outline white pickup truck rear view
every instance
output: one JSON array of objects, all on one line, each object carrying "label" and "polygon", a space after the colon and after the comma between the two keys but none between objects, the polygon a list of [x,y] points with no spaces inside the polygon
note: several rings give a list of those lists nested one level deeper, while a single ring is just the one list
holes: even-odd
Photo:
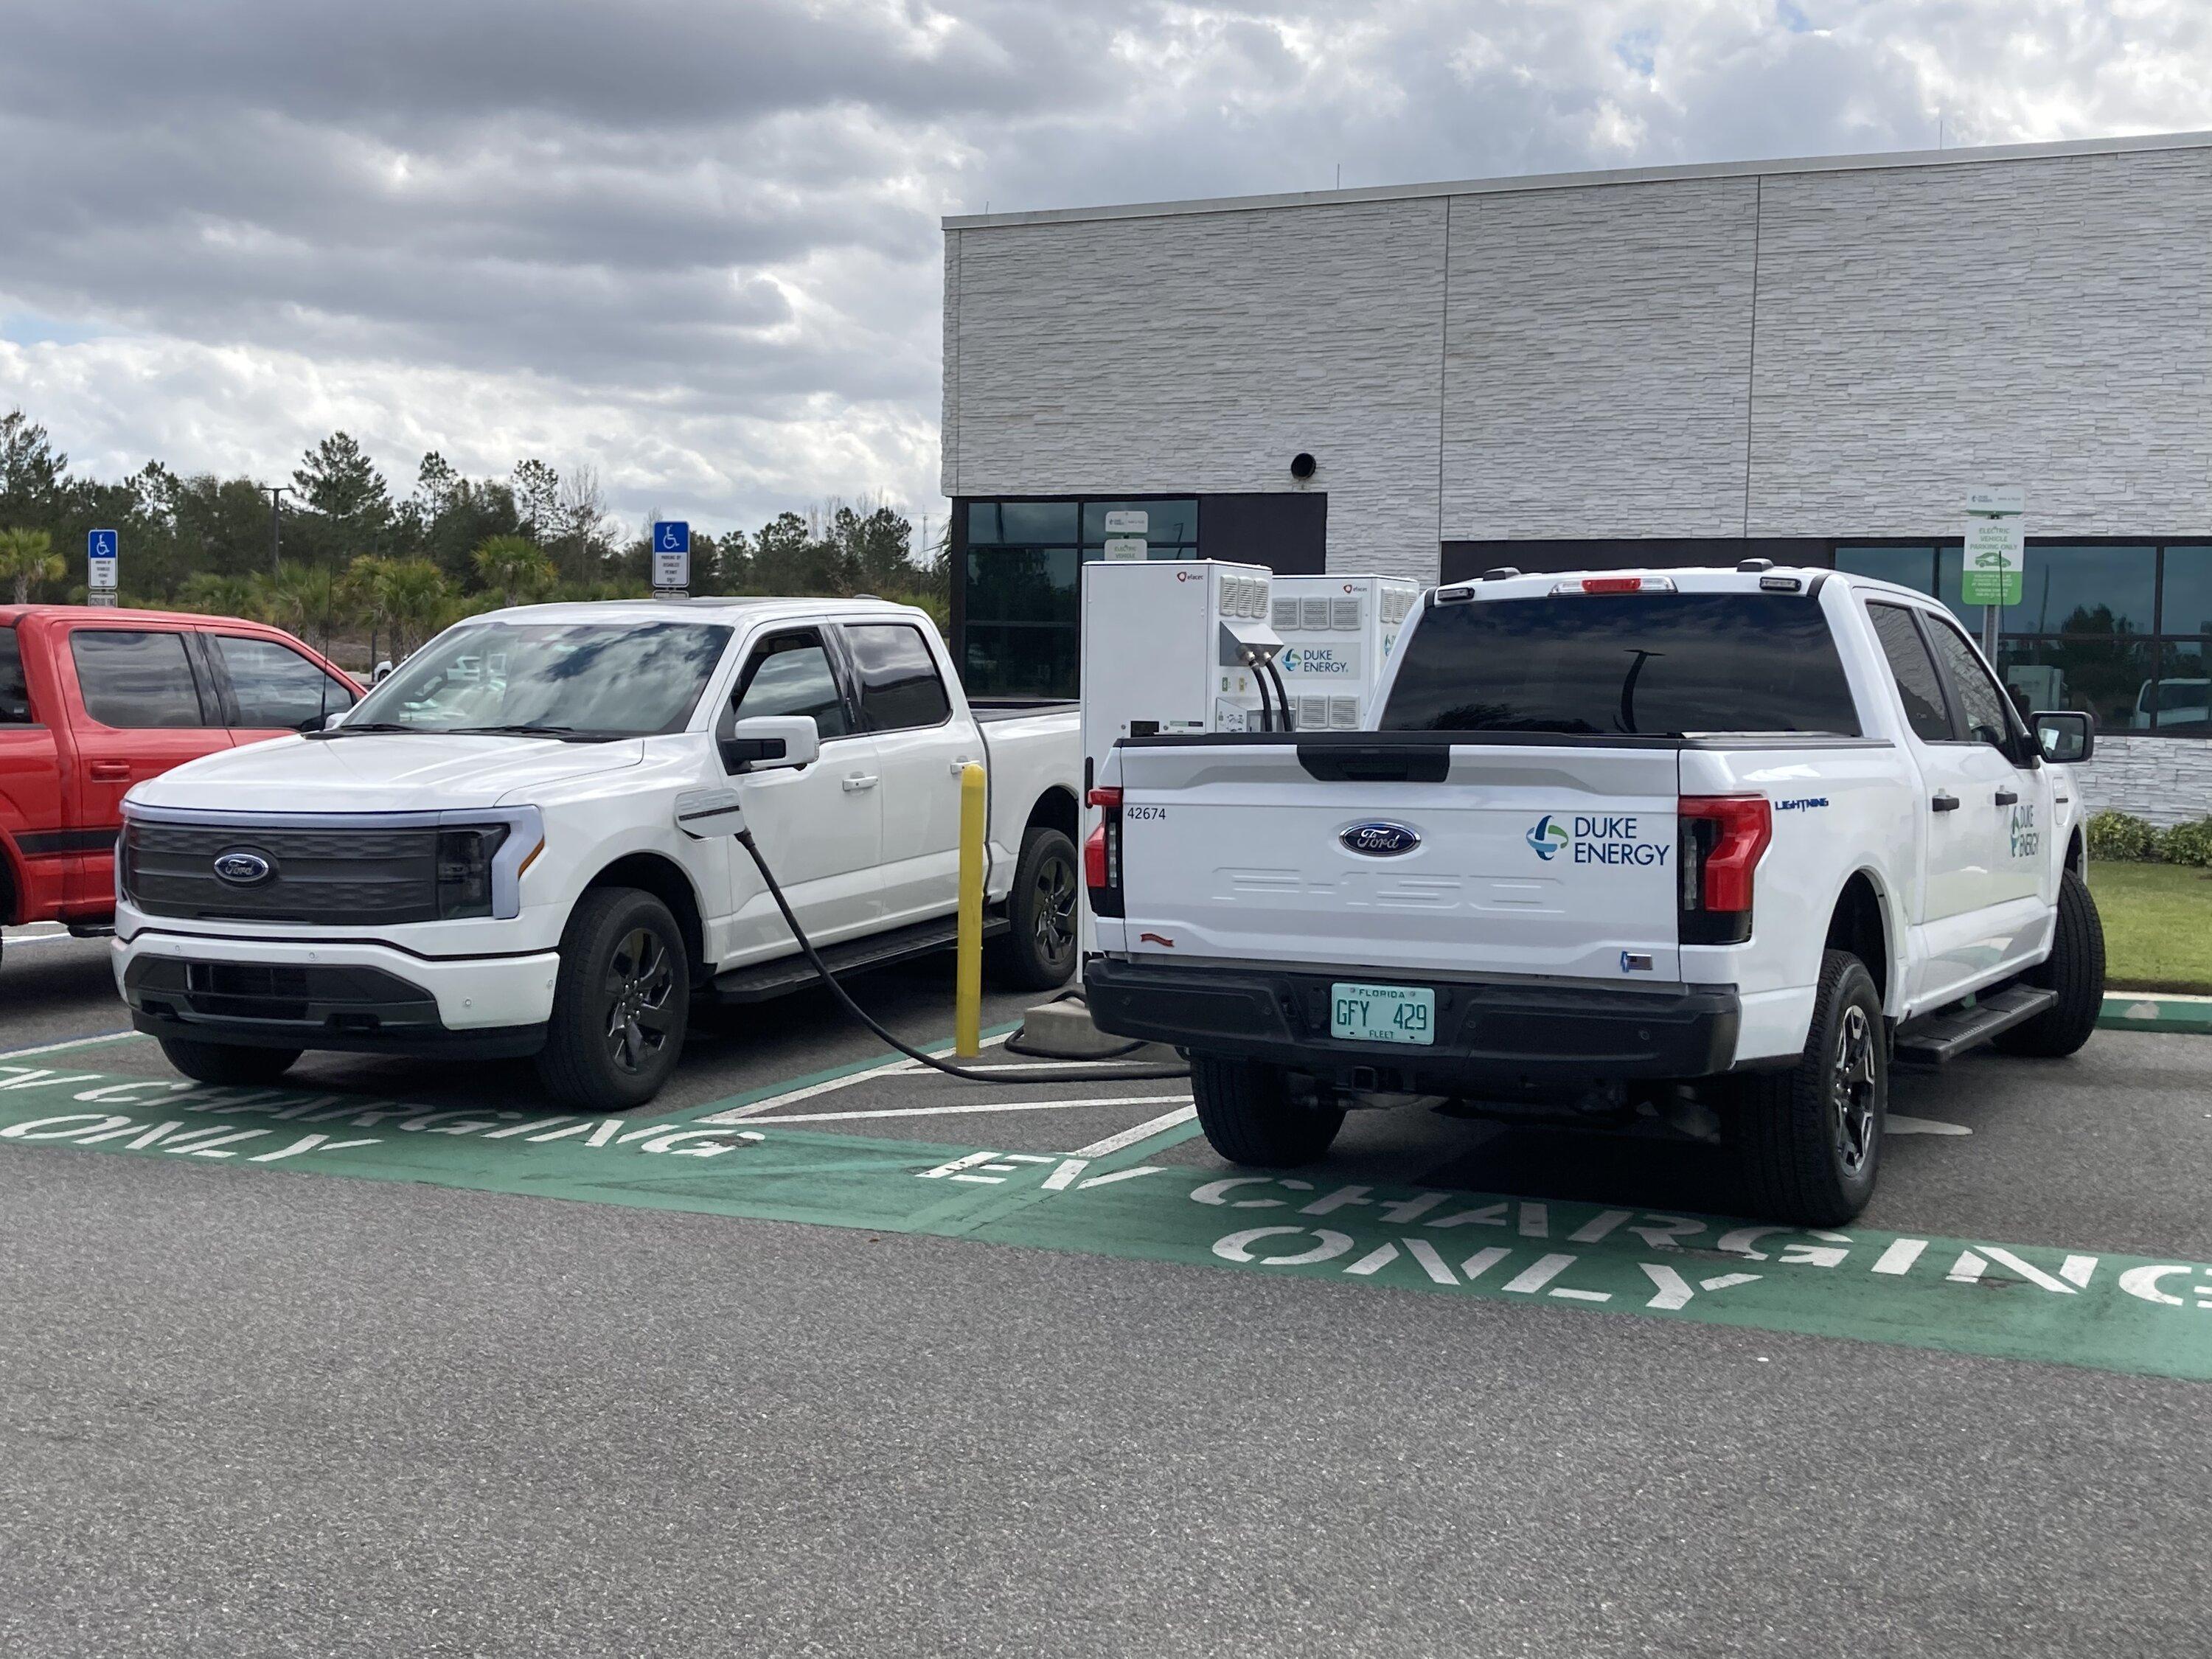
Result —
[{"label": "white pickup truck rear view", "polygon": [[1085,964],[1091,1010],[1103,1029],[1187,1048],[1202,1125],[1224,1157],[1261,1165],[1305,1163],[1326,1152],[1347,1107],[1438,1095],[1494,1115],[1728,1138],[1737,1148],[1751,1206],[1779,1220],[1833,1225],[1864,1206],[1877,1174],[1891,1060],[1936,1065],[1985,1040],[2018,1054],[2067,1054],[2087,1039],[2102,1001],[2102,934],[2084,880],[2079,794],[2064,765],[2091,752],[2088,717],[2065,712],[2023,718],[1946,609],[1885,583],[1753,562],[1740,570],[1493,577],[1427,595],[1393,654],[1368,732],[1126,739],[1094,781],[1099,820],[1085,853],[1100,951]]}]

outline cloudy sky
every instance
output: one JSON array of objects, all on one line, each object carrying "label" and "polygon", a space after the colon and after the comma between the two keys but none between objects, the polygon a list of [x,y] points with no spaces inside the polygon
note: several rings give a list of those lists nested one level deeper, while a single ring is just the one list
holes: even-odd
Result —
[{"label": "cloudy sky", "polygon": [[1242,192],[1360,185],[1587,167],[1934,146],[2012,142],[2212,127],[2212,7],[2203,0],[1471,0],[1326,4],[981,0],[0,0],[0,408],[21,403],[87,471],[118,476],[157,456],[181,468],[281,477],[312,439],[340,426],[359,436],[403,489],[430,447],[471,472],[504,474],[519,455],[592,464],[626,516],[656,506],[720,528],[830,496],[878,491],[943,523],[935,481],[942,214]]}]

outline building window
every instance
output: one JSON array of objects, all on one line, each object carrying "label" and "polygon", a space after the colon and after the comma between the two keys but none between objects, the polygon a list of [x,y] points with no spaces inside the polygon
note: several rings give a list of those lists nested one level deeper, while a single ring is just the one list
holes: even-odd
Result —
[{"label": "building window", "polygon": [[1194,498],[1139,498],[1125,500],[1002,500],[965,502],[960,649],[962,677],[970,696],[1073,699],[1078,693],[1080,565],[1106,558],[1110,540],[1116,557],[1130,556],[1128,543],[1142,540],[1148,559],[1198,558],[1198,503]]},{"label": "building window", "polygon": [[[2070,708],[2092,711],[2106,732],[2212,736],[2207,672],[2212,637],[2212,544],[2040,544],[2030,540],[2022,602],[1999,615],[1999,668],[2033,708]],[[1942,599],[1967,629],[1979,638],[1984,608],[1963,604],[1960,546],[1932,542],[1905,544],[1838,544],[1834,552],[1836,568],[1899,584]]]}]

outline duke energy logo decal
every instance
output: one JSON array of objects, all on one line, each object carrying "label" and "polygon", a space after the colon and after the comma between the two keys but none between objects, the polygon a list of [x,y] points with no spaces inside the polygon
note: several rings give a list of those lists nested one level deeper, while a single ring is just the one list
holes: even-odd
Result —
[{"label": "duke energy logo decal", "polygon": [[1673,848],[1665,841],[1644,838],[1637,815],[1573,815],[1567,823],[1547,813],[1525,835],[1526,842],[1542,861],[1551,863],[1561,851],[1567,851],[1573,865],[1638,866],[1664,866]]},{"label": "duke energy logo decal", "polygon": [[1527,843],[1540,860],[1548,862],[1568,843],[1570,838],[1567,831],[1547,814],[1541,817],[1526,836]]}]

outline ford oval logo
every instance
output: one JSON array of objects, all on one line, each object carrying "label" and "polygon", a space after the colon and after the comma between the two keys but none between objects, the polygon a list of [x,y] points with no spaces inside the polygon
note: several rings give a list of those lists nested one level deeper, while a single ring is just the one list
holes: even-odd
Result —
[{"label": "ford oval logo", "polygon": [[213,861],[213,872],[223,882],[236,886],[251,886],[267,880],[274,872],[273,863],[261,854],[245,850],[231,850],[220,854]]},{"label": "ford oval logo", "polygon": [[1380,857],[1401,855],[1415,850],[1422,844],[1423,836],[1412,827],[1394,822],[1378,821],[1353,824],[1340,830],[1338,837],[1342,845],[1353,853]]}]

